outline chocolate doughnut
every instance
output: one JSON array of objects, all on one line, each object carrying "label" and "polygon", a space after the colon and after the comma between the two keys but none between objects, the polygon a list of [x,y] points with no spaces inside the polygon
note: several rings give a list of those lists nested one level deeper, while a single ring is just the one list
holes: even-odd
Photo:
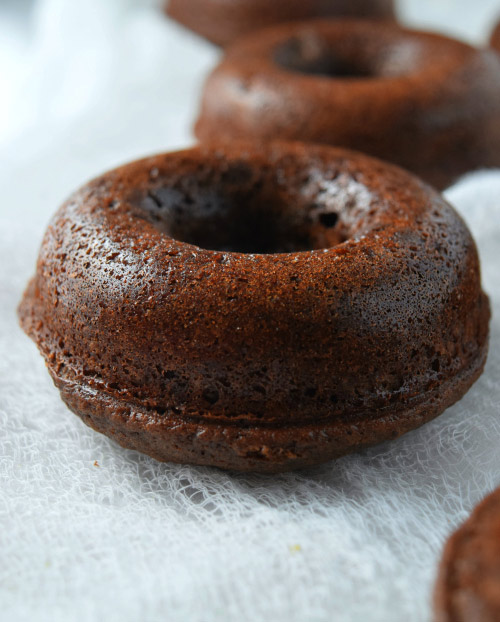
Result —
[{"label": "chocolate doughnut", "polygon": [[257,471],[282,471],[319,463],[402,434],[437,416],[462,396],[480,374],[487,354],[489,303],[481,289],[477,251],[466,225],[440,195],[403,170],[353,152],[315,145],[278,143],[258,149],[250,145],[198,148],[149,158],[123,166],[85,185],[62,206],[47,229],[34,275],[18,311],[23,328],[36,342],[65,403],[89,425],[125,445],[162,460]]},{"label": "chocolate doughnut", "polygon": [[200,140],[273,139],[299,140],[352,148],[395,163],[413,172],[438,188],[445,188],[461,175],[474,169],[500,165],[500,58],[491,50],[480,50],[442,36],[407,30],[390,23],[354,21],[316,20],[271,28],[245,38],[230,49],[207,80],[195,133]]},{"label": "chocolate doughnut", "polygon": [[493,32],[491,36],[490,43],[491,47],[492,47],[498,51],[500,51],[500,22],[499,22]]},{"label": "chocolate doughnut", "polygon": [[446,545],[441,564],[435,595],[435,622],[498,622],[500,618],[500,489],[497,489],[478,505],[469,519],[451,536]]},{"label": "chocolate doughnut", "polygon": [[340,17],[344,16],[386,19],[394,19],[394,0],[194,0],[170,0],[166,6],[166,11],[172,18],[193,31],[220,46],[226,46],[242,36],[259,29],[279,23],[319,17]]}]

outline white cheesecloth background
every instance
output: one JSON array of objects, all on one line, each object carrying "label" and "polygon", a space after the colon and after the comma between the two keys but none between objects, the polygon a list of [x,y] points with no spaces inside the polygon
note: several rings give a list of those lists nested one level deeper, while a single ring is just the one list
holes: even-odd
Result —
[{"label": "white cheesecloth background", "polygon": [[[12,21],[0,26],[0,145],[0,621],[139,621],[348,621],[413,622],[430,620],[430,597],[438,559],[446,536],[465,518],[475,502],[500,483],[500,321],[496,309],[500,308],[500,170],[470,175],[446,193],[474,232],[482,258],[484,284],[493,305],[490,354],[485,373],[463,400],[430,424],[398,440],[313,469],[279,476],[233,475],[212,469],[164,464],[122,448],[86,427],[60,400],[34,344],[18,329],[15,308],[34,266],[40,240],[48,219],[67,194],[87,179],[118,164],[143,155],[188,145],[202,78],[217,59],[217,50],[162,18],[149,2],[129,0],[40,0],[29,33]],[[492,25],[497,1],[409,0],[403,6],[406,18],[479,41]]]}]

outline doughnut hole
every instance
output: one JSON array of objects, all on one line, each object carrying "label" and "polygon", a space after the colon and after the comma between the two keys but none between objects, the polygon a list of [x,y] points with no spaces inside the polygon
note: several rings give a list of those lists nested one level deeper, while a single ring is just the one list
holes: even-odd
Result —
[{"label": "doughnut hole", "polygon": [[306,251],[333,247],[349,239],[353,223],[349,212],[355,207],[366,211],[370,204],[369,191],[363,186],[344,174],[330,174],[331,180],[324,177],[315,169],[293,177],[293,181],[281,179],[279,169],[249,167],[244,161],[229,161],[219,170],[194,170],[190,174],[174,179],[163,178],[142,192],[140,197],[134,199],[135,206],[147,220],[169,237],[207,250],[256,254],[271,254]]},{"label": "doughnut hole", "polygon": [[370,41],[370,37],[357,37],[330,39],[312,26],[275,47],[274,62],[286,71],[313,76],[321,76],[336,79],[355,80],[389,78],[399,77],[417,70],[422,64],[423,60],[419,43],[408,38],[402,39],[394,39],[392,43],[381,46],[379,41]]}]

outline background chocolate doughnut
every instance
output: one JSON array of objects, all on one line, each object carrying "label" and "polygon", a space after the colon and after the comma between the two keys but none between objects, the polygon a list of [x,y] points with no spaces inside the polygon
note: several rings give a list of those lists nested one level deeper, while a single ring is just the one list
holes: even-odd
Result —
[{"label": "background chocolate doughnut", "polygon": [[500,51],[500,22],[499,22],[493,32],[491,36],[490,43],[491,47],[492,47],[498,51]]},{"label": "background chocolate doughnut", "polygon": [[250,32],[278,23],[318,17],[340,17],[344,16],[386,19],[394,19],[394,0],[230,0],[169,0],[165,8],[170,17],[216,44],[224,47]]},{"label": "background chocolate doughnut", "polygon": [[481,50],[443,36],[405,29],[394,24],[352,20],[314,20],[273,27],[249,36],[232,46],[206,81],[199,117],[195,127],[196,136],[202,141],[243,139],[264,140],[280,139],[322,143],[355,149],[397,164],[411,171],[438,188],[443,189],[464,173],[482,167],[500,166],[500,58],[490,50]]},{"label": "background chocolate doughnut", "polygon": [[500,490],[497,489],[483,500],[474,510],[469,518],[448,540],[442,558],[435,593],[435,622],[495,622],[500,619]]}]

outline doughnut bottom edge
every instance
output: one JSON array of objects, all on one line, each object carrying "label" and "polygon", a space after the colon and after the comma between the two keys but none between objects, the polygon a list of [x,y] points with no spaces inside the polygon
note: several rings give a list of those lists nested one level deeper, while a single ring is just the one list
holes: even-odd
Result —
[{"label": "doughnut bottom edge", "polygon": [[275,428],[268,426],[246,426],[208,423],[201,418],[184,417],[171,413],[160,414],[120,400],[105,391],[60,374],[47,362],[50,373],[66,405],[90,427],[111,438],[123,447],[140,451],[159,461],[218,467],[222,469],[247,472],[278,473],[316,465],[385,441],[396,438],[438,416],[462,397],[482,373],[487,357],[486,345],[469,366],[413,404],[396,412],[382,411],[377,416],[354,418],[350,421],[321,421],[317,423]]}]

